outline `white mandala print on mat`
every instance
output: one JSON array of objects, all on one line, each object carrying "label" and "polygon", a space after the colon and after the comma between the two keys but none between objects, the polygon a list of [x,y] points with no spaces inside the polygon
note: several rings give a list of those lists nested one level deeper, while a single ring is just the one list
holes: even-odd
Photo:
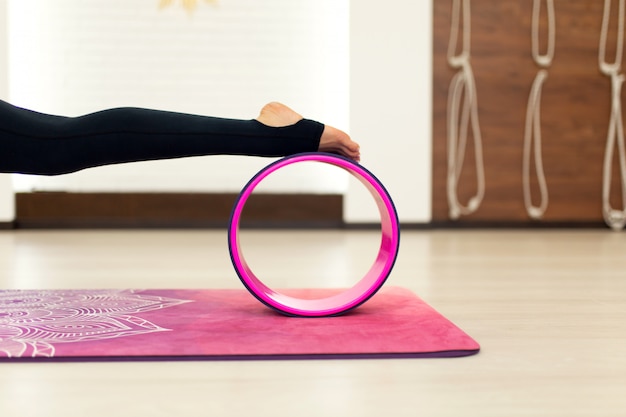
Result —
[{"label": "white mandala print on mat", "polygon": [[118,338],[171,330],[159,326],[133,314],[163,309],[192,301],[141,294],[134,290],[1,290],[0,295],[0,357],[54,357],[56,344],[80,342]]}]

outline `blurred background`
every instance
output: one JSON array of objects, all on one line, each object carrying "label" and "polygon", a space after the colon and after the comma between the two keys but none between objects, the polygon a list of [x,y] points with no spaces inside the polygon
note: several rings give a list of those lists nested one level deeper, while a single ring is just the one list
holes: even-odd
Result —
[{"label": "blurred background", "polygon": [[[431,45],[431,7],[429,2],[321,0],[221,0],[217,1],[99,0],[84,2],[72,0],[4,0],[0,2],[0,97],[15,105],[46,113],[74,116],[111,107],[134,106],[246,119],[255,117],[262,106],[269,101],[281,101],[306,116],[349,132],[363,147],[363,165],[375,173],[394,196],[402,221],[410,223],[430,222],[431,154],[430,113]],[[116,194],[161,194],[171,198],[177,194],[214,195],[236,195],[250,177],[271,161],[258,158],[218,156],[111,166],[55,177],[2,175],[0,191],[0,220],[24,226],[33,215],[54,225],[54,215],[47,215],[44,207],[76,204],[70,198]],[[368,195],[343,172],[319,166],[308,166],[272,181],[266,192],[283,194],[332,195],[341,197],[341,222],[366,223],[379,221]],[[83,207],[97,209],[97,204],[85,202]],[[131,215],[141,217],[141,210]]]}]

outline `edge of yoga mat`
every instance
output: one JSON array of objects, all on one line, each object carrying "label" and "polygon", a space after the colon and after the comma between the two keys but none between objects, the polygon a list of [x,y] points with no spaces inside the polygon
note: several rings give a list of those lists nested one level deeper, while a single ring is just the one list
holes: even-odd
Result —
[{"label": "edge of yoga mat", "polygon": [[[480,347],[472,338],[410,291],[399,287],[386,287],[361,307],[343,316],[324,318],[298,318],[283,316],[265,307],[244,290],[62,290],[0,291],[0,334],[4,333],[4,345],[0,342],[0,362],[145,361],[345,359],[366,359],[460,357],[478,353]],[[25,344],[27,356],[6,357],[10,333],[22,332],[13,342]],[[283,290],[302,297],[317,297],[331,294],[341,290],[300,290]],[[28,350],[36,345],[46,356],[33,357]],[[12,324],[6,319],[12,315],[17,317]]]}]

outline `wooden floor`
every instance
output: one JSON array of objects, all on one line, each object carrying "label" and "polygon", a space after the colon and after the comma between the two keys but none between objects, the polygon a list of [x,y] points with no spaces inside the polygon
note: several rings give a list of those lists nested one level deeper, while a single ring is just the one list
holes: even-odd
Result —
[{"label": "wooden floor", "polygon": [[[408,287],[477,340],[483,349],[474,357],[445,359],[191,362],[0,364],[0,417],[58,416],[301,416],[393,416],[509,417],[516,416],[626,416],[626,234],[607,230],[449,231],[404,231],[400,256],[388,284]],[[241,288],[230,263],[224,231],[5,231],[0,233],[0,288]],[[370,265],[379,235],[369,231],[244,231],[243,236],[247,260],[260,276],[274,278],[270,285],[299,286],[342,286]]]}]

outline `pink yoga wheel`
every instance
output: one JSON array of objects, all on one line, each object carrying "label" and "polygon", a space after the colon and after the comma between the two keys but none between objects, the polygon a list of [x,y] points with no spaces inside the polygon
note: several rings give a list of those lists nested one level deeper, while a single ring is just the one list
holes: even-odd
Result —
[{"label": "pink yoga wheel", "polygon": [[[241,281],[251,294],[264,304],[286,315],[304,317],[320,317],[340,315],[361,305],[373,296],[383,285],[391,272],[396,259],[399,247],[399,228],[397,212],[389,194],[380,181],[370,172],[360,165],[346,158],[331,154],[315,152],[298,154],[275,161],[257,173],[242,190],[235,203],[230,219],[228,233],[229,250],[233,265]],[[242,212],[248,199],[258,185],[271,174],[291,164],[310,161],[328,164],[344,169],[357,179],[367,188],[374,199],[380,213],[381,231],[380,247],[373,264],[365,275],[352,287],[327,298],[315,299],[302,299],[289,296],[270,288],[251,270],[243,256],[240,244],[239,229]]]}]

